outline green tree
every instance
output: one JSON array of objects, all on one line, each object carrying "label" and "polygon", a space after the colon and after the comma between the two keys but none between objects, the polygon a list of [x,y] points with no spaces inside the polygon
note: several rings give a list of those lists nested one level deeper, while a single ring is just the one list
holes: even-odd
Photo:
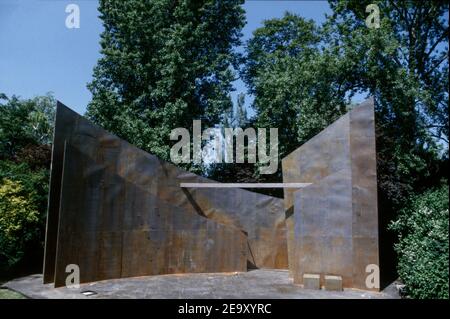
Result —
[{"label": "green tree", "polygon": [[245,93],[240,92],[237,96],[236,101],[237,102],[232,105],[223,113],[223,117],[221,123],[223,127],[234,128],[240,127],[241,128],[246,128],[250,120],[247,114],[247,109],[245,103]]},{"label": "green tree", "polygon": [[[253,32],[253,37],[246,43],[246,50],[245,63],[241,70],[241,74],[251,93],[255,96],[252,106],[256,113],[254,121],[256,127],[273,127],[278,128],[279,140],[279,168],[276,174],[268,175],[260,175],[256,169],[253,175],[261,182],[278,182],[282,180],[281,171],[281,159],[304,143],[346,112],[351,96],[346,96],[351,84],[343,80],[342,71],[346,67],[338,56],[333,54],[324,48],[323,35],[323,30],[311,20],[307,20],[297,15],[286,12],[284,17],[264,21],[264,25]],[[269,194],[282,197],[282,189]]]},{"label": "green tree", "polygon": [[[382,194],[390,204],[399,207],[410,195],[413,190],[421,191],[430,185],[426,179],[432,179],[439,169],[439,141],[448,146],[448,3],[444,1],[352,1],[334,0],[329,2],[333,12],[325,27],[327,43],[331,43],[329,50],[339,56],[342,61],[346,61],[346,68],[349,72],[344,73],[344,79],[352,84],[352,92],[367,92],[376,98],[378,169]],[[380,28],[369,28],[365,21],[368,14],[365,7],[370,4],[376,4],[380,12]]]},{"label": "green tree", "polygon": [[40,269],[42,263],[44,235],[48,188],[51,149],[50,145],[53,132],[53,120],[56,103],[51,94],[30,99],[20,99],[14,95],[10,98],[0,94],[0,159],[0,274],[4,274],[13,270],[35,271]]},{"label": "green tree", "polygon": [[391,228],[398,232],[399,240],[395,247],[399,255],[398,271],[406,286],[406,294],[414,298],[449,298],[449,190],[447,184],[411,198],[406,206],[401,211],[396,221],[391,224]]},{"label": "green tree", "polygon": [[94,79],[88,86],[94,96],[86,114],[94,121],[137,146],[168,161],[171,142],[169,138],[172,129],[178,127],[192,129],[192,119],[201,119],[203,127],[211,127],[218,123],[221,116],[232,104],[229,95],[234,74],[233,67],[237,65],[237,54],[234,49],[240,42],[240,32],[244,24],[244,13],[241,0],[207,0],[201,1],[185,0],[181,1],[163,0],[148,1],[134,0],[107,1],[101,0],[99,8],[105,29],[101,36],[101,50],[102,56],[94,70]]},{"label": "green tree", "polygon": [[245,104],[245,94],[243,93],[239,93],[237,97],[236,110],[236,117],[235,115],[236,120],[232,122],[235,126],[236,127],[242,127],[240,128],[246,127],[249,121],[247,114],[247,110]]},{"label": "green tree", "polygon": [[14,160],[25,149],[32,151],[36,149],[42,149],[41,145],[50,145],[53,135],[53,125],[56,102],[54,98],[50,93],[45,96],[40,96],[30,99],[21,99],[15,95],[8,99],[5,94],[3,100],[7,102],[0,103],[0,159],[5,159]]},{"label": "green tree", "polygon": [[263,26],[253,32],[253,36],[247,43],[247,53],[242,74],[251,94],[255,96],[253,106],[256,112],[256,123],[258,127],[276,127],[279,131],[279,153],[281,158],[289,153],[305,142],[345,112],[347,103],[345,94],[347,89],[340,80],[341,63],[338,57],[323,51],[321,29],[311,20],[307,20],[295,14],[285,13],[284,18],[265,20]]},{"label": "green tree", "polygon": [[[346,111],[353,96],[358,93],[369,94],[375,97],[376,103],[378,160],[379,183],[389,203],[398,207],[414,189],[426,189],[442,169],[442,161],[439,157],[439,139],[448,147],[448,38],[448,21],[445,17],[448,12],[448,4],[442,1],[433,1],[428,5],[421,1],[343,1],[329,1],[333,13],[324,25],[318,27],[312,22],[287,12],[283,18],[265,21],[264,26],[256,30],[247,44],[247,55],[242,75],[251,93],[255,95],[253,106],[256,110],[258,126],[278,127],[280,136],[280,157],[284,156],[310,138]],[[369,28],[365,22],[367,16],[366,7],[369,3],[377,3],[380,9],[380,28]]]},{"label": "green tree", "polygon": [[0,181],[0,269],[4,269],[15,265],[22,259],[26,249],[25,246],[38,237],[36,233],[39,228],[39,214],[36,203],[31,200],[24,191],[23,187],[20,182],[6,178]]}]

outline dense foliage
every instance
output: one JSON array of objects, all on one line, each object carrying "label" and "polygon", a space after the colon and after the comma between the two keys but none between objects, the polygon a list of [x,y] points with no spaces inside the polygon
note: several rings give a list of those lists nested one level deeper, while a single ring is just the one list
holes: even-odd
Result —
[{"label": "dense foliage", "polygon": [[3,274],[15,270],[39,268],[42,263],[43,247],[48,188],[50,157],[51,151],[49,143],[51,142],[54,112],[56,103],[51,95],[25,100],[20,99],[14,96],[9,99],[2,94],[3,99],[0,105],[0,269]]},{"label": "dense foliage", "polygon": [[[428,4],[421,1],[329,1],[333,13],[321,27],[297,15],[286,13],[283,18],[267,20],[262,27],[254,31],[253,36],[247,43],[246,57],[242,75],[255,99],[252,105],[256,112],[256,124],[261,127],[279,127],[281,158],[316,134],[351,107],[350,100],[356,94],[372,95],[376,102],[378,167],[381,190],[389,205],[399,207],[414,190],[427,187],[433,179],[441,173],[442,161],[448,160],[439,150],[441,143],[448,144],[448,20],[444,19],[449,6],[443,1],[433,1]],[[377,3],[380,9],[380,28],[368,28],[365,22],[367,15],[366,6],[371,3]]]},{"label": "dense foliage", "polygon": [[[414,191],[421,191],[430,184],[427,182],[437,174],[442,157],[438,150],[441,143],[448,144],[448,17],[448,3],[444,1],[349,1],[329,1],[334,14],[324,26],[327,33],[327,42],[332,43],[330,50],[340,56],[348,71],[343,80],[350,83],[351,92],[366,92],[374,96],[376,101],[378,168],[380,189],[389,206],[399,208]],[[380,28],[368,28],[366,24],[366,5],[376,3],[380,10]]]},{"label": "dense foliage", "polygon": [[294,14],[286,13],[283,18],[264,21],[264,26],[254,31],[253,36],[247,43],[247,53],[242,74],[251,92],[255,96],[253,106],[256,111],[256,126],[261,127],[277,127],[279,131],[279,142],[280,158],[294,150],[336,119],[346,111],[345,87],[337,85],[337,77],[342,67],[338,56],[324,53],[320,47],[322,39],[320,28],[311,20],[307,20]]},{"label": "dense foliage", "polygon": [[168,161],[170,147],[173,143],[169,138],[171,130],[178,127],[192,129],[192,120],[200,119],[204,128],[213,126],[218,123],[224,110],[228,109],[232,103],[229,94],[234,76],[233,68],[237,62],[237,55],[233,48],[240,43],[240,32],[245,20],[241,0],[205,0],[199,1],[185,0],[181,1],[161,0],[150,1],[132,0],[125,1],[119,0],[107,1],[101,0],[99,8],[105,29],[101,36],[102,56],[94,70],[94,78],[89,87],[94,97],[89,106],[87,115],[94,121],[137,146]]},{"label": "dense foliage", "polygon": [[406,285],[406,293],[413,298],[449,298],[449,189],[447,184],[438,188],[427,191],[423,194],[412,197],[406,207],[402,209],[397,220],[390,227],[399,233],[399,242],[395,247],[400,256],[399,260],[398,269],[400,275]]},{"label": "dense foliage", "polygon": [[[33,171],[25,164],[20,164],[0,162],[0,270],[7,271],[15,267],[24,268],[28,268],[37,265],[41,263],[44,235],[45,217],[48,187],[48,172],[45,168],[38,171]],[[34,265],[25,265],[25,263],[31,263]]]}]

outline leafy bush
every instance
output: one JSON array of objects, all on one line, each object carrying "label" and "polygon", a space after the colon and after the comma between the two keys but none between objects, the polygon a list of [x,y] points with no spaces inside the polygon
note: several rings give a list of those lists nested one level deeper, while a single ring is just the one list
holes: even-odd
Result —
[{"label": "leafy bush", "polygon": [[22,259],[25,249],[26,244],[37,237],[39,214],[36,203],[31,200],[31,194],[27,194],[22,185],[19,181],[15,181],[8,179],[2,179],[0,186],[0,248],[1,260],[9,266],[15,265],[18,261]]},{"label": "leafy bush", "polygon": [[[49,171],[47,167],[36,170],[32,170],[27,163],[17,163],[9,161],[0,161],[0,180],[7,179],[20,182],[23,187],[24,192],[26,192],[30,198],[32,202],[36,203],[37,206],[42,215],[45,215],[47,207],[48,186],[49,178]],[[44,221],[46,216],[43,216]]]},{"label": "leafy bush", "polygon": [[32,171],[26,163],[17,164],[12,162],[0,161],[0,270],[4,272],[8,271],[18,266],[23,266],[23,268],[29,268],[34,265],[24,265],[24,263],[39,263],[41,259],[44,238],[45,218],[45,214],[47,202],[48,182],[48,170],[45,168],[38,171]]},{"label": "leafy bush", "polygon": [[445,185],[437,189],[430,190],[420,195],[412,197],[408,205],[401,211],[398,219],[391,224],[391,228],[399,233],[399,241],[395,248],[399,256],[398,272],[405,285],[406,295],[415,298],[449,298],[449,205],[448,186]]},{"label": "leafy bush", "polygon": [[51,147],[50,143],[53,132],[53,121],[56,102],[51,94],[30,99],[21,99],[15,96],[9,98],[0,93],[0,276],[7,274],[9,275],[39,270],[42,265],[43,247],[48,188]]}]

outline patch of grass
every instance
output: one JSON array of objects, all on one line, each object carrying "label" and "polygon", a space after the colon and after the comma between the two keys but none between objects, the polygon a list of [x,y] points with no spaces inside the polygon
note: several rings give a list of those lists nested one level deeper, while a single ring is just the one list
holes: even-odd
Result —
[{"label": "patch of grass", "polygon": [[26,299],[26,297],[21,294],[11,290],[7,289],[0,288],[0,299]]}]

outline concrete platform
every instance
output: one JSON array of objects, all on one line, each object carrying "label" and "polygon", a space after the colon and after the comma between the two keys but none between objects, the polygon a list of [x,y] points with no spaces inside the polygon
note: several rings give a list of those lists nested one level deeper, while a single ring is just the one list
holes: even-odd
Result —
[{"label": "concrete platform", "polygon": [[[399,298],[397,291],[393,285],[387,287],[384,291],[379,293],[348,289],[340,292],[334,291],[304,289],[298,285],[294,285],[287,270],[263,270],[259,269],[242,273],[219,273],[163,275],[127,278],[101,281],[93,283],[81,284],[79,289],[71,289],[64,287],[54,289],[52,284],[42,284],[42,275],[32,275],[7,282],[3,286],[20,293],[29,298],[44,299],[103,299],[126,298],[165,299],[172,298],[176,299],[213,298],[247,299],[251,298],[284,299],[374,299],[395,299]],[[89,296],[83,295],[87,290],[96,293]]]}]

